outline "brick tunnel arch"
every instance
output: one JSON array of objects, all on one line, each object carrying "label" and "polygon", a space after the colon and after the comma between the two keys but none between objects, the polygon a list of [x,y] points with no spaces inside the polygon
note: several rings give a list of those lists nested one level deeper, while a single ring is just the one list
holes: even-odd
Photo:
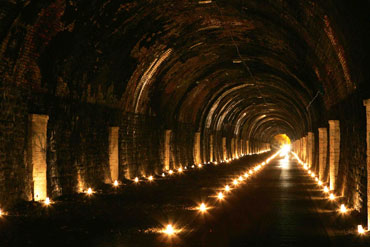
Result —
[{"label": "brick tunnel arch", "polygon": [[[82,180],[86,184],[100,183],[109,180],[109,148],[114,130],[109,127],[118,127],[119,149],[119,177],[123,179],[151,173],[160,173],[164,168],[175,167],[201,162],[220,161],[224,159],[224,141],[228,158],[236,155],[232,149],[238,148],[245,153],[250,145],[255,152],[267,146],[275,135],[285,133],[293,140],[299,140],[310,132],[318,136],[318,128],[329,128],[328,120],[340,120],[341,126],[340,178],[344,181],[338,188],[350,194],[351,202],[361,212],[365,211],[366,192],[363,181],[366,176],[359,164],[366,164],[365,113],[361,100],[370,97],[369,76],[367,68],[369,34],[366,9],[367,1],[348,3],[333,1],[216,1],[132,1],[125,3],[118,1],[3,1],[0,5],[1,76],[2,100],[1,129],[4,134],[0,153],[7,153],[0,160],[2,175],[10,179],[1,182],[0,202],[24,199],[33,200],[31,169],[32,165],[27,147],[30,140],[27,115],[32,114],[49,115],[46,133],[47,190],[51,196],[74,193]],[[316,152],[311,165],[318,166],[320,156]],[[198,159],[194,153],[194,145],[199,145]],[[349,142],[354,143],[350,148],[344,144]],[[358,175],[350,177],[345,171]],[[103,148],[97,149],[96,142]]]}]

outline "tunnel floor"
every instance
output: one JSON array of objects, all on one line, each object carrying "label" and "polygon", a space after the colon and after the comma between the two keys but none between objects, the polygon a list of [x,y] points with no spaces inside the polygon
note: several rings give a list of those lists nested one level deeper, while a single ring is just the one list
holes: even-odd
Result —
[{"label": "tunnel floor", "polygon": [[[245,157],[229,165],[215,166],[208,166],[202,169],[195,168],[183,175],[175,175],[165,179],[157,178],[153,183],[143,182],[136,184],[128,184],[116,189],[107,186],[99,189],[91,198],[83,194],[60,198],[51,206],[43,207],[36,203],[26,203],[18,206],[0,219],[0,246],[102,246],[203,246],[207,247],[224,246],[370,246],[369,238],[355,234],[352,216],[339,216],[332,204],[327,202],[308,175],[291,159],[288,166],[282,166],[281,159],[277,158],[228,194],[223,202],[218,202],[215,198],[216,193],[238,175],[267,158],[270,154]],[[157,231],[170,223],[183,231],[170,238]],[[201,202],[206,202],[210,207],[206,214],[199,213],[195,208]]]}]

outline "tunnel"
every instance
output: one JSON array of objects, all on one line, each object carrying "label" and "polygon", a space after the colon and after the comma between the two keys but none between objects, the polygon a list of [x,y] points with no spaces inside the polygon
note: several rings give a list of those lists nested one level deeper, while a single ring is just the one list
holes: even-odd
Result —
[{"label": "tunnel", "polygon": [[[5,0],[0,2],[0,240],[3,246],[35,246],[39,243],[51,241],[50,246],[134,246],[273,246],[309,246],[322,244],[326,246],[370,246],[370,212],[370,72],[368,63],[370,52],[370,2],[366,0],[349,1],[341,0],[145,0],[68,0]],[[225,184],[231,188],[232,202],[214,206],[199,203],[217,192],[226,197]],[[194,216],[191,204],[200,209],[212,209],[207,213]],[[155,231],[161,224],[167,230]],[[346,213],[338,215],[338,207]],[[184,230],[177,234],[176,226]]]}]

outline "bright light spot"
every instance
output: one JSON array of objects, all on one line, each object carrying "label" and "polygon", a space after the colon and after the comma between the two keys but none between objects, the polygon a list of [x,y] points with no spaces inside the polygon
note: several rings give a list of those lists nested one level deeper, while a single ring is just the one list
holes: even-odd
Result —
[{"label": "bright light spot", "polygon": [[216,165],[219,163],[215,162],[213,163]]},{"label": "bright light spot", "polygon": [[169,174],[172,175],[173,174],[173,170],[169,170]]},{"label": "bright light spot", "polygon": [[194,168],[196,166],[192,165],[191,168]]},{"label": "bright light spot", "polygon": [[347,209],[344,204],[341,204],[340,209],[341,214],[342,213],[346,213],[347,211]]},{"label": "bright light spot", "polygon": [[149,181],[153,181],[154,177],[153,179],[153,176],[149,176],[148,179]]},{"label": "bright light spot", "polygon": [[228,192],[230,191],[230,189],[229,185],[226,185],[225,187],[225,191]]},{"label": "bright light spot", "polygon": [[162,177],[165,177],[165,173],[162,173]]},{"label": "bright light spot", "polygon": [[313,173],[311,173],[311,177],[314,178],[315,176],[315,174]]},{"label": "bright light spot", "polygon": [[249,176],[250,175],[246,172],[245,171],[244,175],[247,179]]},{"label": "bright light spot", "polygon": [[5,212],[0,209],[0,216],[1,218],[4,214],[5,216]]},{"label": "bright light spot", "polygon": [[45,205],[47,206],[51,204],[50,198],[48,197],[47,196],[44,202]]},{"label": "bright light spot", "polygon": [[199,211],[203,213],[207,211],[208,208],[207,207],[205,203],[201,203],[198,209],[199,209]]},{"label": "bright light spot", "polygon": [[162,233],[166,234],[170,236],[174,234],[175,234],[175,230],[173,226],[170,224],[168,224],[165,229],[162,230]]},{"label": "bright light spot", "polygon": [[308,174],[311,174],[311,170],[310,171],[309,169]]},{"label": "bright light spot", "polygon": [[198,164],[198,168],[202,168],[202,164]]},{"label": "bright light spot", "polygon": [[180,167],[178,170],[179,173],[182,173],[183,171],[184,170]]},{"label": "bright light spot", "polygon": [[334,200],[335,198],[334,194],[332,192],[329,196],[330,201],[331,200]]},{"label": "bright light spot", "polygon": [[236,179],[234,179],[233,182],[234,185],[238,185],[238,180]]},{"label": "bright light spot", "polygon": [[324,192],[327,193],[329,193],[329,190],[327,186],[324,187]]},{"label": "bright light spot", "polygon": [[316,176],[315,180],[317,183],[319,181],[317,177]]},{"label": "bright light spot", "polygon": [[251,174],[253,174],[253,171],[251,170],[248,172]]},{"label": "bright light spot", "polygon": [[137,177],[135,177],[134,182],[137,183],[139,182],[139,178]]},{"label": "bright light spot", "polygon": [[187,170],[187,166],[186,167],[185,165],[184,170]]},{"label": "bright light spot", "polygon": [[87,192],[86,192],[88,196],[89,194],[89,196],[93,194],[93,190],[90,188],[88,188]]},{"label": "bright light spot", "polygon": [[287,155],[291,150],[291,145],[289,144],[284,145],[282,146],[280,156],[282,157]]},{"label": "bright light spot", "polygon": [[241,175],[239,178],[239,181],[243,181],[243,177]]},{"label": "bright light spot", "polygon": [[364,234],[365,232],[365,231],[362,225],[358,225],[358,233],[360,234]]},{"label": "bright light spot", "polygon": [[322,186],[322,181],[318,181],[318,185],[321,186]]},{"label": "bright light spot", "polygon": [[222,192],[219,192],[217,196],[217,197],[219,200],[223,200],[224,198],[224,196]]},{"label": "bright light spot", "polygon": [[119,184],[117,180],[115,180],[113,184],[116,188]]}]

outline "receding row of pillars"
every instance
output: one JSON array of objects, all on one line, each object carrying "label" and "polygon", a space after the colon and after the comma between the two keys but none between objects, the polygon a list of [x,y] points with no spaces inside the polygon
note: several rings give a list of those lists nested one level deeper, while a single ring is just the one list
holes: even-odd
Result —
[{"label": "receding row of pillars", "polygon": [[[325,171],[327,167],[327,160],[329,155],[329,181],[330,190],[335,190],[336,188],[339,169],[340,151],[340,120],[328,120],[329,130],[326,128],[318,128],[318,153],[318,160],[319,164],[318,169],[319,180],[324,181],[325,177]],[[314,161],[313,159],[315,151],[315,138],[314,132],[308,132],[307,135],[297,140],[293,144],[293,149],[304,162],[310,167],[312,166]],[[370,99],[363,101],[366,111],[366,116],[367,128],[366,132],[367,152],[367,196],[368,228],[370,230]]]},{"label": "receding row of pillars", "polygon": [[[32,167],[33,189],[33,198],[37,201],[44,200],[47,196],[47,163],[46,159],[47,133],[47,126],[49,117],[46,115],[31,114],[29,117],[29,134],[28,154],[29,162]],[[270,145],[266,143],[255,143],[251,145],[251,141],[233,138],[231,140],[231,155],[228,153],[226,136],[222,138],[222,157],[216,157],[216,152],[215,139],[213,135],[209,135],[209,156],[206,158],[202,158],[201,145],[201,132],[196,132],[194,136],[193,152],[194,162],[196,164],[200,164],[206,162],[213,162],[231,159],[239,157],[243,154],[252,154],[262,152],[270,149]],[[109,127],[108,134],[109,156],[109,160],[110,176],[106,177],[105,182],[112,182],[119,179],[119,127]],[[168,171],[171,167],[171,163],[173,156],[171,153],[171,144],[172,130],[166,130],[164,133],[164,141],[163,168]]]}]

